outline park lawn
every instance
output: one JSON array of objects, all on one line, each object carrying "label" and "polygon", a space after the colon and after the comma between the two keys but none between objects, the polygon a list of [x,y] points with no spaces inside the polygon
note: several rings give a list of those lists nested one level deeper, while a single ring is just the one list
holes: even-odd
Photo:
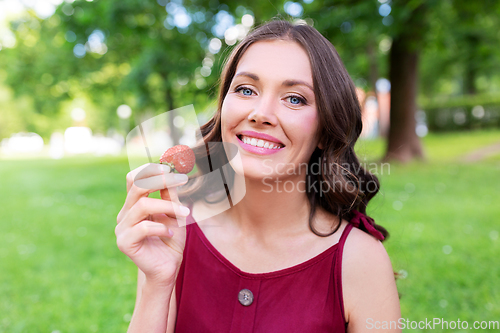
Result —
[{"label": "park lawn", "polygon": [[[127,159],[122,157],[106,158],[85,157],[54,160],[13,160],[0,162],[1,191],[0,276],[0,332],[126,332],[135,301],[136,268],[132,262],[116,248],[114,232],[116,217],[125,197],[125,175],[128,171]],[[486,132],[430,135],[423,140],[429,157],[437,157],[425,163],[418,162],[405,165],[394,164],[377,170],[382,187],[380,193],[369,206],[368,213],[389,230],[391,235],[385,244],[396,271],[407,277],[398,280],[403,317],[418,321],[437,317],[450,321],[500,320],[500,267],[496,264],[500,250],[500,228],[498,203],[500,159],[495,155],[480,163],[469,164],[456,162],[459,155],[500,140],[500,132]],[[372,161],[383,154],[383,144],[379,141],[361,141],[358,151],[362,160]]]},{"label": "park lawn", "polygon": [[114,232],[116,217],[125,197],[124,177],[128,170],[128,164],[125,158],[69,158],[61,160],[2,161],[0,165],[2,184],[1,200],[2,204],[1,220],[0,247],[0,332],[125,332],[134,306],[136,271],[132,262],[117,249]]},{"label": "park lawn", "polygon": [[417,163],[406,167],[392,167],[390,175],[381,176],[381,191],[368,210],[377,222],[387,227],[391,234],[385,245],[392,259],[394,269],[403,273],[407,277],[398,281],[403,317],[418,321],[427,318],[445,318],[445,320],[500,320],[500,266],[495,264],[500,252],[500,224],[498,217],[500,211],[498,207],[500,163],[472,165],[441,164],[425,165]]},{"label": "park lawn", "polygon": [[[500,132],[497,128],[479,131],[440,133],[431,133],[422,139],[422,143],[424,150],[425,157],[432,162],[451,162],[464,155],[484,146],[500,142]],[[365,160],[368,162],[379,159],[385,154],[385,141],[379,138],[374,140],[359,139],[356,145],[356,150],[361,160]]]}]

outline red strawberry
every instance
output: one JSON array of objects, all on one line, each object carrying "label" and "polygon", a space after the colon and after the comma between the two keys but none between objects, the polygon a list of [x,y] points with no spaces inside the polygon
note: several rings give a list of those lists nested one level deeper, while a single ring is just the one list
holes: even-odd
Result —
[{"label": "red strawberry", "polygon": [[189,173],[193,169],[195,162],[195,155],[193,151],[189,146],[183,145],[177,145],[166,150],[163,154],[160,159],[160,163],[164,163],[169,165],[177,171],[177,172],[185,174]]}]

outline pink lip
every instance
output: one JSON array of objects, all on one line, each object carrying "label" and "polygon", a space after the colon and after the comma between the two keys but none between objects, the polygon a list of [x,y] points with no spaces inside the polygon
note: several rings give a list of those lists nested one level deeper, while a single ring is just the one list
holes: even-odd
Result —
[{"label": "pink lip", "polygon": [[[284,147],[276,149],[269,149],[261,147],[256,147],[249,144],[247,144],[240,140],[238,136],[236,136],[238,142],[242,148],[249,152],[261,155],[267,155],[276,153],[284,149]],[[242,132],[242,135],[246,135],[251,136],[248,134],[243,134]]]},{"label": "pink lip", "polygon": [[281,145],[285,146],[281,141],[276,138],[271,136],[267,134],[255,132],[253,131],[243,131],[237,135],[242,135],[246,136],[253,137],[264,140],[272,142],[281,144]]}]

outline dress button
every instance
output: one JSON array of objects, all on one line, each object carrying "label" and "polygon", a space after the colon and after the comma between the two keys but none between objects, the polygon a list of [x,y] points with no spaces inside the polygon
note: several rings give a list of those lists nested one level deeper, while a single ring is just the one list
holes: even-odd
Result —
[{"label": "dress button", "polygon": [[244,306],[248,306],[252,304],[254,297],[251,291],[247,289],[243,289],[239,292],[238,296],[238,299],[240,303]]}]

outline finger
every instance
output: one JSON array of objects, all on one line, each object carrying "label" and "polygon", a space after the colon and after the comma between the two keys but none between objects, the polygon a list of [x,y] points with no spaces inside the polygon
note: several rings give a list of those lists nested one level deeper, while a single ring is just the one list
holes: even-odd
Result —
[{"label": "finger", "polygon": [[156,214],[149,217],[148,216],[148,220],[165,224],[166,225],[173,228],[174,231],[176,227],[185,227],[187,224],[187,217],[178,216],[175,218],[170,217],[164,214]]},{"label": "finger", "polygon": [[146,237],[150,237],[154,236],[170,238],[175,234],[172,229],[163,224],[151,221],[145,220],[136,225],[132,228],[124,232],[117,232],[117,243],[118,247],[122,252],[126,253],[130,248],[142,242]]},{"label": "finger", "polygon": [[[188,177],[184,174],[176,174],[171,173],[159,176],[154,176],[148,179],[140,180],[143,182],[148,182],[148,186],[141,184],[144,186],[137,186],[133,183],[128,193],[122,210],[127,211],[139,200],[143,197],[147,197],[150,193],[170,187],[180,186],[184,184],[188,181]],[[150,187],[149,189],[145,187]]]},{"label": "finger", "polygon": [[141,166],[129,172],[126,177],[127,181],[127,191],[129,191],[133,184],[139,180],[146,179],[154,176],[158,176],[165,175],[171,173],[171,169],[170,166],[156,163],[148,163]]},{"label": "finger", "polygon": [[181,218],[189,215],[189,208],[173,202],[153,198],[143,197],[126,213],[124,218],[118,223],[124,228],[130,227],[138,223],[143,220],[148,219],[148,215],[159,214],[164,214],[173,218]]},{"label": "finger", "polygon": [[144,169],[148,167],[151,163],[150,163],[139,166],[135,169],[130,171],[126,176],[127,188],[127,192],[128,192],[133,184],[135,177]]},{"label": "finger", "polygon": [[161,199],[170,201],[178,203],[180,203],[178,196],[178,189],[175,187],[169,187],[171,188],[167,188],[160,190],[160,193]]},{"label": "finger", "polygon": [[[135,169],[127,174],[127,196],[124,205],[118,214],[117,219],[117,223],[120,223],[130,208],[142,197],[147,197],[149,194],[161,189],[168,187],[184,185],[188,180],[187,176],[183,174],[165,173],[167,171],[171,169],[167,166],[163,166],[158,164],[149,163]],[[134,178],[139,178],[140,186],[136,186],[135,184]],[[153,179],[144,178],[140,178],[148,176]]]},{"label": "finger", "polygon": [[155,222],[164,224],[169,227],[174,227],[178,226],[178,223],[176,218],[173,218],[165,214],[151,214],[153,215],[149,216],[147,220],[149,220]]},{"label": "finger", "polygon": [[[176,188],[168,188],[160,191],[161,198],[164,200],[169,200],[167,201],[173,202],[179,205],[183,205],[182,204],[179,199],[178,194],[178,188],[174,187]],[[175,218],[176,226],[181,227],[185,227],[187,224],[186,219],[187,221],[186,217],[178,217],[176,219]]]},{"label": "finger", "polygon": [[152,191],[155,191],[170,187],[178,186],[187,182],[189,178],[184,174],[180,174],[169,173],[165,174],[159,175],[149,177],[141,179],[136,179],[133,186],[135,186],[141,189]]},{"label": "finger", "polygon": [[139,173],[137,173],[134,179],[136,180],[139,179],[148,178],[154,176],[163,174],[167,174],[171,172],[171,170],[170,166],[162,164],[156,163],[149,163],[145,168],[141,169]]}]

